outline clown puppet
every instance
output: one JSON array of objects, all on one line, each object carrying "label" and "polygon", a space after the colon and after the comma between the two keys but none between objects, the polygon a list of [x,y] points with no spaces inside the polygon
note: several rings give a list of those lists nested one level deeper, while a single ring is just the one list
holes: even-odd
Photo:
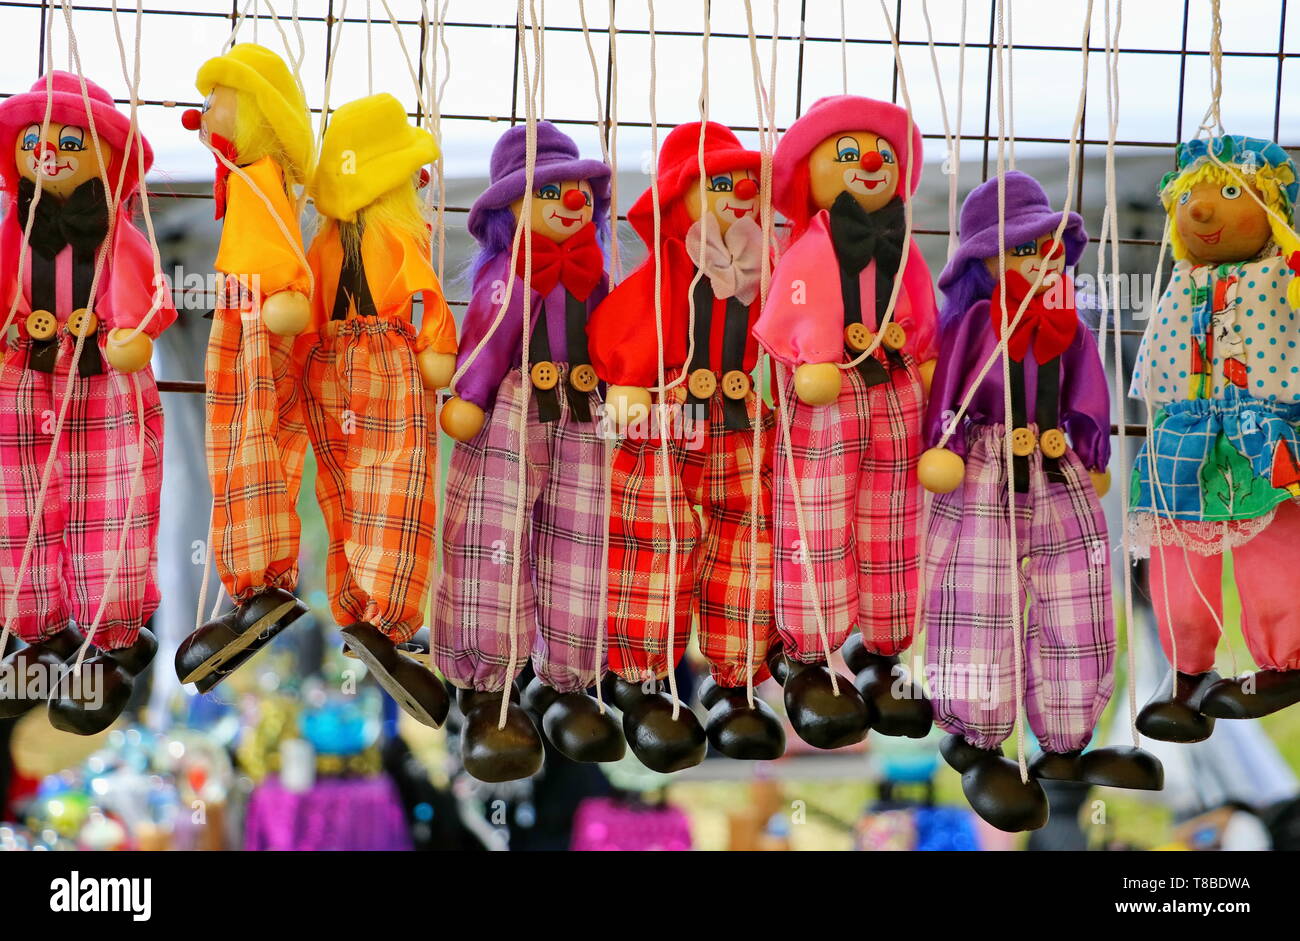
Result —
[{"label": "clown puppet", "polygon": [[[0,104],[0,180],[8,208],[0,228],[0,294],[18,329],[0,342],[0,620],[27,645],[6,658],[0,683],[0,717],[15,718],[49,698],[49,720],[64,731],[90,735],[108,727],[125,708],[135,680],[152,660],[158,643],[145,625],[158,604],[156,551],[162,460],[163,412],[150,365],[153,340],[176,319],[170,293],[160,280],[150,243],[133,222],[130,205],[153,158],[149,145],[99,86],[59,70]],[[48,681],[74,660],[96,618],[92,654],[56,685]],[[31,528],[37,528],[25,577],[18,578]],[[52,449],[54,464],[47,492],[39,494]],[[67,410],[59,437],[52,436],[66,394]]]}]

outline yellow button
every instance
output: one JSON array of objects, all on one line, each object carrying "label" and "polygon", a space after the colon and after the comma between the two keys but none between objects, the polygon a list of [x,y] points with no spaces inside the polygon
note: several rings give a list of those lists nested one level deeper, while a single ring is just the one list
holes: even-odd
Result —
[{"label": "yellow button", "polygon": [[1055,459],[1061,457],[1066,452],[1066,439],[1059,429],[1053,428],[1042,432],[1039,441],[1039,448],[1046,457]]},{"label": "yellow button", "polygon": [[530,372],[531,381],[536,388],[542,390],[549,390],[554,388],[558,381],[558,371],[554,363],[547,361],[539,361],[532,366]]},{"label": "yellow button", "polygon": [[749,376],[740,370],[730,370],[722,377],[722,387],[724,395],[730,400],[743,400],[751,390],[751,382]]},{"label": "yellow button", "polygon": [[588,364],[580,364],[572,369],[569,376],[570,385],[576,390],[583,393],[588,393],[595,389],[598,383],[598,378],[592,366]]},{"label": "yellow button", "polygon": [[717,378],[711,370],[701,368],[692,372],[689,379],[688,387],[692,395],[701,399],[709,399],[717,388]]},{"label": "yellow button", "polygon": [[1015,456],[1024,457],[1032,453],[1037,443],[1035,434],[1029,427],[1020,427],[1013,430],[1012,435],[1012,451]]},{"label": "yellow button", "polygon": [[906,331],[897,322],[892,322],[885,327],[883,344],[890,349],[896,351],[902,349],[906,343],[907,338]]},{"label": "yellow button", "polygon": [[26,330],[30,337],[37,340],[45,340],[54,336],[57,330],[57,322],[55,316],[46,310],[36,310],[29,314],[26,321]]},{"label": "yellow button", "polygon": [[96,333],[98,325],[98,318],[93,312],[85,308],[79,308],[68,318],[67,325],[69,332],[73,337],[91,336]]},{"label": "yellow button", "polygon": [[844,332],[845,343],[851,349],[857,352],[866,351],[873,339],[873,333],[861,323],[854,323],[845,327]]}]

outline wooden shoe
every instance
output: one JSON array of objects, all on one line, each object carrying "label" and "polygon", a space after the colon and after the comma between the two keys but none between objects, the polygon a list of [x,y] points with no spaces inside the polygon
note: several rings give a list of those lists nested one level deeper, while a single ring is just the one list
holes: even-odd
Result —
[{"label": "wooden shoe", "polygon": [[498,783],[530,777],[541,769],[544,756],[542,740],[528,714],[518,703],[519,692],[512,683],[504,728],[499,727],[500,708],[503,691],[483,692],[463,689],[458,691],[458,704],[466,720],[461,733],[462,764],[468,773],[480,781]]},{"label": "wooden shoe", "polygon": [[206,623],[189,635],[178,648],[175,658],[176,673],[181,683],[196,683],[219,671],[223,680],[234,668],[224,669],[238,656],[243,664],[263,648],[301,612],[288,620],[283,619],[301,604],[293,594],[281,588],[271,587],[261,591],[222,616]]},{"label": "wooden shoe", "polygon": [[623,714],[623,729],[627,744],[639,761],[649,769],[662,773],[670,773],[698,765],[707,754],[707,740],[705,732],[694,712],[684,703],[680,704],[677,717],[673,717],[673,702],[663,691],[647,693],[641,685],[615,677],[611,685],[612,698]]},{"label": "wooden shoe", "polygon": [[1262,718],[1300,702],[1300,670],[1260,670],[1242,679],[1226,678],[1214,683],[1206,692],[1199,707],[1203,715],[1225,719],[1239,719]]},{"label": "wooden shoe", "polygon": [[53,688],[64,664],[74,658],[85,639],[74,625],[70,624],[62,630],[41,641],[10,652],[0,665],[0,719],[16,719],[38,705],[44,704],[54,692]]},{"label": "wooden shoe", "polygon": [[585,763],[619,761],[626,754],[626,744],[621,727],[607,707],[604,713],[595,698],[581,691],[559,692],[541,682],[540,678],[534,677],[526,692],[526,699],[530,708],[540,717],[544,734],[556,749],[571,760]]},{"label": "wooden shoe", "polygon": [[824,662],[804,663],[789,659],[779,648],[769,653],[768,662],[771,672],[784,687],[784,703],[787,716],[797,735],[808,744],[821,749],[834,749],[854,744],[863,740],[875,720],[870,705],[847,678],[838,675],[838,696],[832,685],[831,672]]},{"label": "wooden shoe", "polygon": [[342,629],[344,642],[366,666],[371,675],[407,714],[426,726],[440,729],[450,709],[450,698],[444,685],[426,668],[402,652],[399,645],[376,627],[366,622],[359,622]]},{"label": "wooden shoe", "polygon": [[699,691],[700,702],[709,710],[705,728],[708,739],[715,749],[730,758],[741,760],[773,760],[784,755],[786,739],[784,727],[779,718],[767,703],[755,695],[753,706],[749,705],[747,691],[744,687],[722,687],[709,677],[702,685]]},{"label": "wooden shoe", "polygon": [[1181,743],[1199,742],[1209,738],[1214,728],[1215,718],[1202,713],[1201,707],[1208,690],[1221,680],[1220,676],[1214,671],[1198,674],[1186,674],[1170,669],[1156,691],[1137,716],[1136,725],[1141,734],[1157,740]]},{"label": "wooden shoe", "polygon": [[107,729],[121,714],[130,699],[135,679],[142,674],[152,661],[157,649],[156,637],[146,628],[141,628],[137,640],[130,646],[114,650],[101,650],[84,660],[79,668],[69,666],[60,676],[55,692],[48,702],[48,716],[52,725],[59,730],[81,735],[93,735]]}]

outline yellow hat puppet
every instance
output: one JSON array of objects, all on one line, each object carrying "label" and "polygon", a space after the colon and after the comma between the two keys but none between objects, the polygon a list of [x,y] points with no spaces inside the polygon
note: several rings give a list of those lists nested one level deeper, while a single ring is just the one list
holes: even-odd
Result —
[{"label": "yellow hat puppet", "polygon": [[[382,93],[346,104],[331,117],[310,191],[324,220],[308,252],[316,286],[311,322],[299,345],[308,430],[319,465],[317,493],[329,534],[327,577],[333,615],[343,627],[345,645],[410,715],[437,728],[449,712],[449,699],[443,683],[411,656],[413,636],[419,628],[433,560],[435,429],[431,423],[436,389],[447,384],[455,367],[455,325],[430,262],[430,235],[417,198],[418,173],[439,154],[431,133],[411,126],[399,101]],[[423,319],[418,333],[411,321],[414,296],[423,298]]]},{"label": "yellow hat puppet", "polygon": [[313,136],[303,93],[291,71],[275,53],[254,44],[241,44],[202,65],[195,83],[206,99],[203,110],[186,112],[182,123],[196,131],[217,160],[214,188],[217,218],[225,220],[215,265],[221,279],[206,358],[207,458],[214,499],[210,543],[217,571],[234,608],[197,629],[179,647],[175,662],[178,678],[206,693],[308,609],[294,595],[298,577],[299,523],[296,508],[306,443],[293,356],[294,339],[308,324],[313,279],[302,246],[295,186],[305,182],[313,163]]}]

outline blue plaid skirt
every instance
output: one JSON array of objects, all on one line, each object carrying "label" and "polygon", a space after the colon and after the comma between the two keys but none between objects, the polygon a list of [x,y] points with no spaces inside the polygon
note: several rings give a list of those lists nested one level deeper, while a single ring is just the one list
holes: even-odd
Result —
[{"label": "blue plaid skirt", "polygon": [[[1231,389],[1224,398],[1175,401],[1162,407],[1155,419],[1153,437],[1140,449],[1133,472],[1131,512],[1153,514],[1166,519],[1198,521],[1246,520],[1261,517],[1300,490],[1300,405],[1260,400]],[[1155,455],[1158,489],[1152,489],[1151,454]]]}]

